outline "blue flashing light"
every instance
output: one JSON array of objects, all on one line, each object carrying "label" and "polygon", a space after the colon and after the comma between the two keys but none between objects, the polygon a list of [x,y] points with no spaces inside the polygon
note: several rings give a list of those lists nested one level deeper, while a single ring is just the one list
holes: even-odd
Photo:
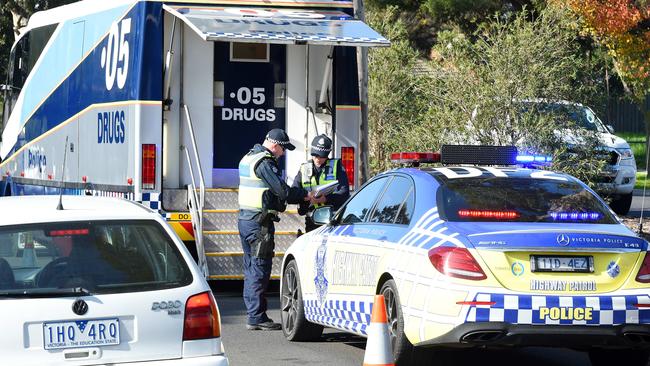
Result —
[{"label": "blue flashing light", "polygon": [[539,155],[517,155],[516,160],[519,163],[532,163],[541,164],[550,163],[552,162],[552,158],[551,156]]},{"label": "blue flashing light", "polygon": [[534,161],[534,156],[528,155],[519,155],[516,157],[516,161],[519,162],[530,162]]},{"label": "blue flashing light", "polygon": [[550,215],[554,220],[562,221],[566,220],[577,221],[575,220],[595,221],[600,219],[602,215],[596,212],[551,212]]}]

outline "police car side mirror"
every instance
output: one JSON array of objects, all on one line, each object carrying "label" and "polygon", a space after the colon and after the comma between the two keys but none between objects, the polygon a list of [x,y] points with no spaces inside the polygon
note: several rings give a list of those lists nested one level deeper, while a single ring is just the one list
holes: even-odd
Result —
[{"label": "police car side mirror", "polygon": [[606,129],[607,129],[609,133],[613,134],[615,131],[614,127],[613,126],[608,124],[607,126],[606,124]]},{"label": "police car side mirror", "polygon": [[312,215],[312,219],[315,224],[322,225],[326,225],[330,223],[332,216],[332,207],[330,206],[324,206],[318,208],[313,211]]}]

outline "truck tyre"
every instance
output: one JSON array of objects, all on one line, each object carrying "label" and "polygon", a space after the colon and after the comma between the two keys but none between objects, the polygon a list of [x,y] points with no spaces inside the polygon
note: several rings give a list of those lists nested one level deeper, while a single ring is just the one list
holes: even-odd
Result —
[{"label": "truck tyre", "polygon": [[629,212],[633,196],[633,193],[626,194],[620,195],[612,199],[610,203],[610,207],[616,214],[621,215],[625,215]]},{"label": "truck tyre", "polygon": [[319,338],[323,331],[323,326],[309,322],[305,316],[300,280],[298,272],[298,268],[295,260],[291,260],[285,268],[282,279],[280,296],[282,329],[285,336],[289,341],[311,341]]}]

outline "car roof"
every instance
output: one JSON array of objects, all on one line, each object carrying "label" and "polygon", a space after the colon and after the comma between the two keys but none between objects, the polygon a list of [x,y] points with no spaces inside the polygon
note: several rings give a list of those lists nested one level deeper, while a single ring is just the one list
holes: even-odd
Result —
[{"label": "car roof", "polygon": [[47,195],[45,196],[26,196],[0,197],[0,226],[45,222],[77,221],[84,220],[101,220],[124,219],[130,220],[145,219],[152,219],[159,215],[153,211],[132,201],[118,198],[83,196],[62,196],[63,210],[57,210],[59,195]]},{"label": "car roof", "polygon": [[494,175],[489,171],[495,169],[506,173],[509,178],[531,178],[531,174],[538,172],[544,174],[552,175],[554,177],[561,177],[573,182],[575,178],[565,173],[547,170],[525,168],[512,166],[508,167],[490,167],[471,165],[455,165],[451,166],[428,166],[415,168],[411,167],[394,169],[383,173],[384,174],[393,172],[404,173],[413,176],[431,176],[439,178],[445,178],[445,174],[437,168],[445,168],[457,171],[467,170],[469,168],[479,169],[482,173],[481,177],[494,177]]}]

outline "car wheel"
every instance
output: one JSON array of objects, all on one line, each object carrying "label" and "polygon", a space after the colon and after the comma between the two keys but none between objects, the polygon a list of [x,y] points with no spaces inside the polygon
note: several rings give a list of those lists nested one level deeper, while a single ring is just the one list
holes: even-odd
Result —
[{"label": "car wheel", "polygon": [[385,282],[382,286],[380,292],[384,297],[386,305],[387,317],[389,332],[395,363],[399,365],[409,364],[414,354],[414,347],[407,338],[404,332],[404,319],[402,314],[401,305],[395,282],[392,279]]},{"label": "car wheel", "polygon": [[632,203],[633,193],[621,195],[611,200],[610,205],[611,209],[618,215],[626,215],[629,211]]},{"label": "car wheel", "polygon": [[649,356],[649,352],[645,350],[614,350],[594,349],[589,351],[589,356],[592,366],[611,366],[623,362],[627,366],[645,366],[648,364]]},{"label": "car wheel", "polygon": [[283,274],[281,288],[281,313],[282,329],[285,336],[289,341],[307,341],[316,339],[320,337],[323,331],[323,326],[309,322],[305,316],[299,276],[295,260],[291,260],[286,267]]}]

